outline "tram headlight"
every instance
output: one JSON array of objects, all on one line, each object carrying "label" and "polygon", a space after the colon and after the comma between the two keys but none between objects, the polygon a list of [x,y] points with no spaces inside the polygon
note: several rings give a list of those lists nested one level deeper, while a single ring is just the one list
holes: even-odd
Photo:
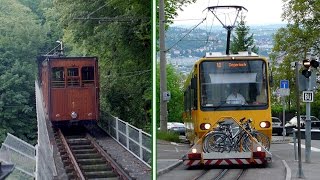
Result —
[{"label": "tram headlight", "polygon": [[207,130],[211,128],[211,124],[209,123],[203,123],[200,125],[200,129],[203,130]]},{"label": "tram headlight", "polygon": [[262,150],[262,149],[259,145],[257,148],[257,152],[261,152]]},{"label": "tram headlight", "polygon": [[261,123],[260,121],[260,127],[263,128],[269,128],[270,126],[270,122],[266,121],[262,121]]},{"label": "tram headlight", "polygon": [[72,119],[76,119],[77,117],[77,113],[73,111],[71,114]]}]

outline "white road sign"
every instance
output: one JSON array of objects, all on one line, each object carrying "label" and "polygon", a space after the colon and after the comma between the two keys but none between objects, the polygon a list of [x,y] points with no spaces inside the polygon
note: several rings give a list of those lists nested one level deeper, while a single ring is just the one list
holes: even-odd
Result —
[{"label": "white road sign", "polygon": [[303,91],[303,102],[313,102],[313,100],[314,96],[313,91]]}]

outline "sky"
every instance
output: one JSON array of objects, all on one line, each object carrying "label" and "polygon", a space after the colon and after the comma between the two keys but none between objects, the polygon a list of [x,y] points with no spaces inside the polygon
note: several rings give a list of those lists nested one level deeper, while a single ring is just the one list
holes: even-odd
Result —
[{"label": "sky", "polygon": [[[208,10],[204,10],[209,6],[226,5],[239,5],[245,7],[248,11],[244,11],[246,18],[245,20],[247,25],[257,25],[280,24],[284,24],[281,18],[282,10],[283,5],[282,0],[197,0],[197,2],[193,4],[183,7],[183,11],[178,11],[178,16],[174,20],[174,25],[196,25],[201,22],[202,19],[207,18],[204,23],[217,25],[221,25],[219,21],[215,18],[212,12],[208,12]],[[234,9],[230,10],[226,9],[222,9],[217,12],[216,13],[223,23],[228,23],[228,25],[234,21],[236,13]]]}]

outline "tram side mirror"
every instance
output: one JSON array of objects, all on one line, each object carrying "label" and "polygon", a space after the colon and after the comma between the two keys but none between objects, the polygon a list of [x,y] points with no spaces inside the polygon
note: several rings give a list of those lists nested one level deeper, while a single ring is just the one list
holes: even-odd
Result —
[{"label": "tram side mirror", "polygon": [[193,77],[191,80],[191,89],[196,89],[197,87],[197,81],[196,77]]}]

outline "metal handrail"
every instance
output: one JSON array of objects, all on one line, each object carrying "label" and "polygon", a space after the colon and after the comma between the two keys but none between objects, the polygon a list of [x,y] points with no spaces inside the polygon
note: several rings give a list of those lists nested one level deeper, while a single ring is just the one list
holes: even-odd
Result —
[{"label": "metal handrail", "polygon": [[[149,148],[143,145],[142,135],[149,137],[151,142],[151,135],[134,126],[129,124],[129,123],[122,120],[118,118],[111,115],[108,115],[112,118],[108,118],[108,124],[107,133],[114,139],[122,146],[146,165],[151,168],[151,166],[148,161],[144,160],[143,151],[144,150],[149,153],[151,154],[151,147]],[[136,140],[129,136],[129,127],[139,132],[139,141],[136,141]],[[134,143],[139,146],[139,155],[135,154],[129,147],[129,141],[133,142]],[[119,123],[121,123],[125,125],[126,126],[125,131],[126,132],[122,132],[119,128]],[[121,143],[119,139],[119,135],[121,135],[125,137],[126,138],[126,142],[125,144]],[[114,136],[111,132],[112,128],[116,132]],[[110,121],[115,121],[115,126],[112,126],[112,122]]]}]

